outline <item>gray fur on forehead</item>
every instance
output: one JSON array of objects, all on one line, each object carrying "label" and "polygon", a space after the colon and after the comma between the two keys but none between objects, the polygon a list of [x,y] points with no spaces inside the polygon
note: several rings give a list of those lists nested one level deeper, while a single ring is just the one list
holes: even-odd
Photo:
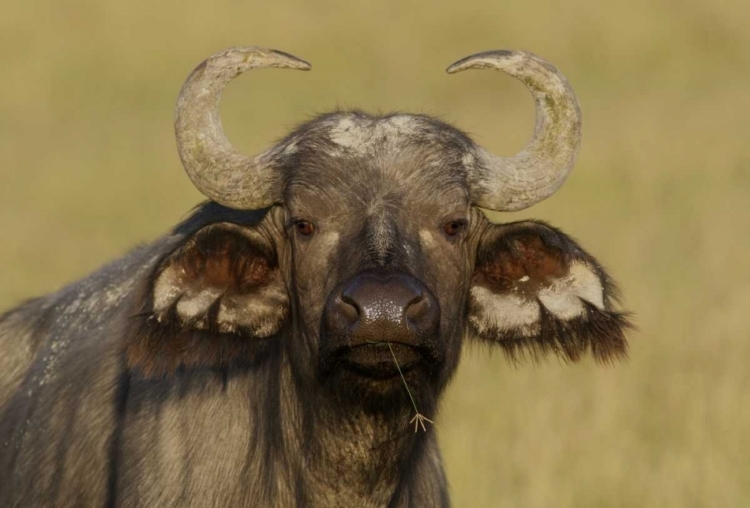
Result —
[{"label": "gray fur on forehead", "polygon": [[466,134],[454,127],[437,119],[423,115],[396,113],[384,115],[373,115],[356,111],[340,111],[321,115],[301,125],[279,143],[274,151],[278,157],[277,162],[286,170],[287,176],[294,176],[295,170],[313,161],[322,162],[326,160],[366,159],[384,161],[405,157],[419,157],[423,162],[424,169],[432,166],[459,170],[463,178],[466,172],[473,170],[476,146]]}]

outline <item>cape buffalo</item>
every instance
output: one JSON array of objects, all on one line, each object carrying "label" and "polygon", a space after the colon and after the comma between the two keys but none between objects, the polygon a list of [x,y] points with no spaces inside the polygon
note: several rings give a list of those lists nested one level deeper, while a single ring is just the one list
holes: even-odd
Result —
[{"label": "cape buffalo", "polygon": [[493,155],[456,128],[428,116],[409,114],[370,115],[357,111],[338,111],[309,120],[262,154],[249,157],[238,152],[225,138],[218,112],[221,92],[230,80],[248,69],[268,67],[308,70],[309,64],[287,53],[258,47],[241,47],[215,53],[191,73],[179,94],[174,121],[179,154],[190,179],[210,199],[168,234],[54,294],[29,301],[0,317],[0,506],[228,507],[233,506],[446,506],[450,503],[435,434],[430,425],[440,395],[455,372],[465,340],[485,340],[512,355],[553,353],[573,362],[587,352],[603,363],[626,355],[627,316],[616,309],[614,284],[594,258],[562,232],[539,221],[491,224],[479,209],[520,210],[553,195],[570,173],[580,144],[580,109],[568,81],[552,65],[525,51],[494,51],[476,54],[450,65],[448,73],[487,68],[503,71],[523,81],[535,99],[537,120],[532,140],[510,159]]}]

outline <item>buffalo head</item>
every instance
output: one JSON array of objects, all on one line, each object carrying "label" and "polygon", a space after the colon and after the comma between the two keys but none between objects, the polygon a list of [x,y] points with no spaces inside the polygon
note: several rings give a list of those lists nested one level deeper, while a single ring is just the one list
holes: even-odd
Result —
[{"label": "buffalo head", "polygon": [[317,389],[346,406],[352,404],[371,412],[389,411],[404,395],[399,369],[423,408],[432,408],[457,365],[465,336],[488,341],[509,351],[555,352],[573,361],[588,350],[601,361],[624,354],[624,316],[612,309],[613,285],[596,261],[560,231],[537,221],[498,225],[490,224],[479,208],[507,211],[524,209],[552,195],[571,172],[579,147],[581,127],[579,105],[567,80],[552,65],[527,52],[497,51],[475,54],[448,67],[448,73],[487,68],[504,71],[522,81],[535,99],[537,116],[533,137],[520,153],[506,158],[493,155],[456,128],[427,116],[404,114],[374,116],[359,112],[335,112],[310,120],[263,153],[249,157],[238,152],[225,137],[219,116],[220,93],[231,79],[249,69],[272,67],[307,70],[307,63],[289,54],[257,47],[234,48],[215,54],[192,71],[179,95],[175,124],[180,157],[195,186],[215,203],[208,205],[220,219],[194,232],[162,261],[151,279],[143,315],[149,316],[143,331],[128,348],[129,362],[153,375],[184,366],[253,362],[274,350],[284,350],[299,386]]}]

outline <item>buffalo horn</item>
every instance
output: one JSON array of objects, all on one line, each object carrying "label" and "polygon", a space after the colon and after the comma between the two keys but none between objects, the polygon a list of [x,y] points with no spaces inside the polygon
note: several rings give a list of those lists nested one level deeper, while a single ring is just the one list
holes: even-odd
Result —
[{"label": "buffalo horn", "polygon": [[555,67],[539,57],[528,52],[499,50],[480,53],[461,59],[448,67],[447,72],[454,73],[469,69],[482,69],[489,68],[503,71],[524,83],[534,98],[536,106],[536,119],[533,137],[520,152],[509,158],[499,157],[480,147],[471,171],[470,180],[472,200],[477,206],[498,211],[512,211],[526,208],[547,198],[561,186],[573,168],[580,144],[581,132],[581,116],[578,102],[568,81]]},{"label": "buffalo horn", "polygon": [[249,157],[242,154],[233,147],[224,134],[219,112],[221,93],[230,80],[250,69],[271,67],[304,70],[310,70],[310,64],[289,54],[261,47],[235,47],[216,53],[197,66],[187,79],[179,94],[175,114],[175,131],[180,158],[189,177],[200,191],[212,200],[234,209],[257,209],[267,207],[281,199],[281,183],[280,176],[274,167],[274,149]]}]

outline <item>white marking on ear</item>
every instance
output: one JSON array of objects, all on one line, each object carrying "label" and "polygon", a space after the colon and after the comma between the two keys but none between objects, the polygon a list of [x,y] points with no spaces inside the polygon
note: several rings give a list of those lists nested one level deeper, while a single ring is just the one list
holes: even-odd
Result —
[{"label": "white marking on ear", "polygon": [[206,286],[199,289],[196,293],[192,291],[188,292],[178,301],[176,310],[181,319],[186,320],[192,319],[205,314],[209,308],[217,299],[221,297],[223,290],[215,287]]},{"label": "white marking on ear", "polygon": [[[476,286],[471,289],[472,304],[476,307],[469,319],[480,334],[489,330],[512,331],[525,335],[532,335],[538,331],[538,323],[540,319],[540,308],[532,295],[524,296],[518,293],[518,286],[514,286],[510,291],[494,292],[488,287]],[[540,289],[535,296],[556,317],[563,320],[573,319],[586,313],[583,301],[591,303],[600,309],[604,309],[604,290],[599,276],[586,264],[578,262],[572,264],[567,275],[554,281],[550,286]],[[517,281],[522,283],[530,280],[527,275]]]},{"label": "white marking on ear", "polygon": [[[252,336],[262,338],[274,335],[283,324],[288,312],[289,300],[286,288],[276,270],[262,273],[264,279],[252,288],[238,287],[236,281],[228,280],[212,285],[203,274],[190,272],[184,265],[179,251],[171,260],[167,260],[161,273],[157,276],[152,288],[153,302],[153,313],[157,321],[163,322],[170,310],[174,307],[177,319],[195,329],[204,330],[215,323],[209,323],[208,310],[218,302],[218,307],[215,318],[218,331],[224,333],[237,333],[248,330]],[[334,232],[321,235],[322,240],[330,242],[333,247],[338,241],[338,233]],[[227,229],[234,229],[251,240],[255,234],[227,224],[221,227]],[[189,244],[187,248],[195,247]]]},{"label": "white marking on ear", "polygon": [[154,306],[154,310],[158,315],[162,314],[168,310],[176,299],[179,297],[183,290],[181,282],[181,270],[177,270],[173,265],[162,272],[157,279],[155,283],[153,292]]},{"label": "white marking on ear", "polygon": [[591,268],[582,263],[575,263],[570,266],[568,275],[557,280],[553,284],[539,292],[538,297],[549,311],[560,319],[568,320],[581,315],[585,312],[585,307],[581,300],[586,300],[600,309],[604,309],[603,294],[603,287],[597,274],[593,272]]},{"label": "white marking on ear", "polygon": [[525,335],[533,335],[540,318],[540,310],[536,301],[505,293],[501,294],[494,293],[490,289],[480,286],[476,286],[471,289],[471,296],[477,309],[469,318],[479,333],[483,333],[488,330],[517,331]]},{"label": "white marking on ear", "polygon": [[256,337],[263,338],[275,334],[279,329],[281,323],[286,316],[288,305],[288,298],[285,290],[275,284],[271,284],[261,290],[259,294],[237,295],[227,298],[223,298],[220,305],[217,320],[219,331],[223,333],[234,333],[239,327],[249,328]]}]

